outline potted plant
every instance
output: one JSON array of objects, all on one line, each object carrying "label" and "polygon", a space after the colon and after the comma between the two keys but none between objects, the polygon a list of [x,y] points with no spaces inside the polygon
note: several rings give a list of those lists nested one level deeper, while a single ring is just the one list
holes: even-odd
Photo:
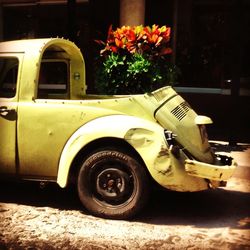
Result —
[{"label": "potted plant", "polygon": [[97,41],[102,47],[97,63],[95,85],[98,91],[103,94],[132,94],[143,93],[151,91],[165,85],[173,85],[179,72],[178,68],[170,63],[170,55],[172,51],[169,46],[170,36],[170,28],[165,26],[160,27],[157,25],[143,27],[142,25],[140,26],[124,26],[115,30],[110,26],[108,33],[107,41],[105,42],[99,40]]}]

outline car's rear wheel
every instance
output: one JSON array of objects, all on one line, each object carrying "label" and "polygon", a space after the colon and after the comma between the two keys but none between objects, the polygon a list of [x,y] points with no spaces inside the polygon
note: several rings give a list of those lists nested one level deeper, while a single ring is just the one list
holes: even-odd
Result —
[{"label": "car's rear wheel", "polygon": [[145,204],[148,197],[148,177],[144,168],[139,162],[128,154],[114,149],[105,149],[96,152],[88,156],[81,166],[78,177],[78,191],[79,197],[83,205],[94,215],[107,218],[120,219],[125,219],[134,216]]}]

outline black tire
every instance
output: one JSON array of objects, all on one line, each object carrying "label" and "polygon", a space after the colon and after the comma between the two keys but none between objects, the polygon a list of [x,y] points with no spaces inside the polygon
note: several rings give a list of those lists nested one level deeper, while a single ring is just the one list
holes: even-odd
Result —
[{"label": "black tire", "polygon": [[88,211],[89,210],[95,216],[114,219],[128,219],[135,215],[145,204],[147,200],[149,187],[148,184],[148,177],[143,166],[136,160],[126,153],[112,149],[111,150],[105,149],[107,150],[101,150],[89,155],[82,165],[79,172],[77,185],[79,197],[82,203]]}]

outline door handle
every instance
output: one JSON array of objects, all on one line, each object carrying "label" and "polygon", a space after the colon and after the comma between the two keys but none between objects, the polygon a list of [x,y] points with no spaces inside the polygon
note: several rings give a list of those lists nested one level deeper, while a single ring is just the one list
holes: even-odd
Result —
[{"label": "door handle", "polygon": [[8,112],[8,110],[6,106],[1,106],[0,109],[0,113]]},{"label": "door handle", "polygon": [[0,106],[0,114],[7,114],[14,111],[13,109],[9,109],[8,107],[4,106]]}]

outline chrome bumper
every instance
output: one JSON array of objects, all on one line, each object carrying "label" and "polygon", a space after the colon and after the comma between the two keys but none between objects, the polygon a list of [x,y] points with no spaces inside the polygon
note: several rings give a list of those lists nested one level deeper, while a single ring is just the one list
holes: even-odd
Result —
[{"label": "chrome bumper", "polygon": [[194,160],[186,159],[185,162],[185,169],[188,175],[189,175],[201,178],[218,181],[227,181],[233,174],[237,166],[237,163],[230,157],[222,155],[217,155],[216,159],[215,164],[210,164]]}]

